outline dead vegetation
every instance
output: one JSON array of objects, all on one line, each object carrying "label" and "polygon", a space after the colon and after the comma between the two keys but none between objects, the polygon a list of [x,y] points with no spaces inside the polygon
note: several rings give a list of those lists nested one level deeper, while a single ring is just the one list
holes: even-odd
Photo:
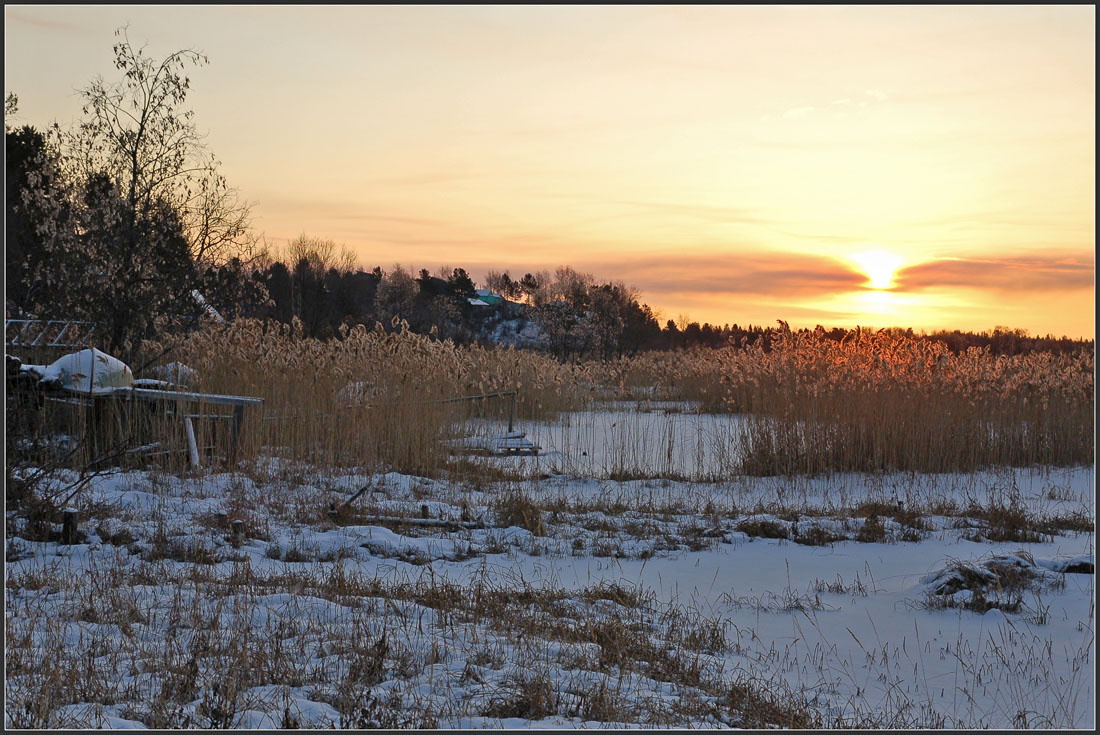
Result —
[{"label": "dead vegetation", "polygon": [[784,331],[767,349],[762,345],[682,353],[648,353],[618,367],[623,384],[658,386],[664,395],[700,401],[703,410],[738,413],[750,417],[741,436],[742,472],[755,475],[829,474],[850,471],[968,472],[999,465],[1088,465],[1094,462],[1093,434],[1094,356],[1091,349],[1063,355],[1045,353],[1005,356],[974,348],[956,355],[942,343],[881,331],[855,331],[842,341],[829,340],[823,333]]},{"label": "dead vegetation", "polygon": [[[964,562],[952,559],[944,569],[928,578],[928,590],[922,604],[926,609],[942,609],[957,608],[982,614],[994,609],[1010,613],[1021,612],[1026,593],[1062,588],[1065,584],[1064,574],[1056,574],[1037,566],[1028,551],[1019,551],[1009,555],[993,555],[980,562]],[[1047,622],[1047,611],[1041,608],[1030,611],[1029,620],[1039,625]]]},{"label": "dead vegetation", "polygon": [[[727,676],[711,657],[728,648],[721,623],[675,606],[658,604],[650,592],[616,584],[601,584],[579,590],[499,586],[484,580],[461,586],[425,575],[403,582],[359,575],[339,564],[327,572],[297,571],[260,572],[246,562],[233,563],[227,574],[193,559],[189,565],[171,566],[158,559],[139,566],[118,563],[98,566],[79,584],[60,569],[46,571],[49,580],[33,582],[25,573],[9,579],[8,586],[24,606],[44,604],[45,598],[24,596],[33,587],[58,600],[62,614],[54,629],[38,634],[36,646],[59,655],[31,656],[26,614],[7,627],[9,710],[22,725],[59,726],[57,707],[71,702],[126,703],[125,713],[152,727],[240,728],[247,711],[268,712],[275,722],[292,722],[294,713],[278,698],[260,694],[272,685],[308,688],[312,699],[332,705],[340,727],[416,727],[460,714],[539,720],[553,715],[595,721],[674,725],[687,715],[666,704],[647,705],[625,694],[628,680],[665,681],[697,705],[692,715],[718,723],[739,721],[769,726],[813,721],[795,696],[777,697],[758,684]],[[456,691],[444,698],[416,695],[434,669],[455,655],[467,661],[465,679],[496,682],[487,697]],[[101,631],[60,656],[63,632],[70,622],[92,625]],[[573,671],[574,682],[564,687],[548,677],[551,665]],[[341,624],[332,625],[311,600],[336,604]],[[133,593],[153,577],[164,590],[153,598]],[[374,697],[371,690],[387,681],[389,698]],[[545,663],[508,672],[520,659]],[[134,667],[146,674],[123,686]],[[268,622],[256,629],[250,621],[258,615]],[[52,684],[45,692],[36,685],[45,680]],[[95,588],[101,593],[90,599],[86,591]]]},{"label": "dead vegetation", "polygon": [[[1004,356],[975,349],[956,355],[939,342],[884,332],[854,332],[841,342],[813,333],[780,332],[768,346],[644,354],[618,360],[564,364],[537,352],[459,346],[401,329],[344,329],[336,340],[306,338],[300,324],[283,325],[243,319],[224,325],[210,325],[172,345],[146,344],[145,353],[184,363],[198,371],[197,391],[261,397],[265,405],[248,413],[238,449],[242,459],[273,455],[325,465],[401,471],[484,487],[492,475],[508,472],[490,463],[451,457],[446,441],[472,430],[472,420],[505,418],[507,402],[491,399],[455,403],[450,398],[516,390],[516,418],[545,420],[640,391],[674,401],[694,401],[700,411],[739,414],[737,429],[711,437],[708,452],[720,458],[708,477],[828,475],[845,472],[968,472],[998,466],[1080,466],[1094,463],[1093,352]],[[173,471],[187,469],[186,438],[179,411],[166,406],[82,407],[50,403],[37,407],[24,447],[38,446],[64,428],[84,462],[104,459],[130,466],[154,461]],[[647,439],[652,430],[619,428],[624,443],[646,447],[643,457],[625,445],[600,470],[608,480],[702,479],[680,455],[702,449],[673,446],[670,436]],[[232,455],[230,422],[208,417],[193,422],[197,443],[207,461],[221,463]]]}]

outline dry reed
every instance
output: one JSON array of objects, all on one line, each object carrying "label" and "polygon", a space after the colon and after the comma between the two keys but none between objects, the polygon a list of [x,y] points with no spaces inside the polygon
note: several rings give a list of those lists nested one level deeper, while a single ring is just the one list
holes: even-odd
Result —
[{"label": "dry reed", "polygon": [[398,322],[396,331],[359,327],[342,329],[340,339],[322,341],[305,337],[298,322],[288,325],[242,320],[193,333],[174,348],[171,357],[196,369],[202,392],[256,396],[264,399],[263,416],[255,416],[241,443],[244,456],[273,453],[324,465],[350,465],[436,476],[449,466],[450,458],[444,439],[464,434],[469,419],[488,416],[503,419],[509,412],[507,397],[455,403],[449,399],[508,391],[516,391],[515,418],[546,418],[583,405],[582,368],[562,364],[542,355],[503,349],[465,348],[410,332]]},{"label": "dry reed", "polygon": [[663,397],[699,401],[702,410],[737,413],[747,418],[740,436],[742,471],[752,475],[815,474],[850,471],[971,471],[991,466],[1086,465],[1094,463],[1094,354],[1085,350],[1070,354],[1034,353],[1004,357],[976,348],[953,355],[944,343],[885,332],[854,331],[841,342],[817,332],[782,332],[767,351],[761,346],[644,355],[616,367],[615,376],[624,391],[653,385]]}]

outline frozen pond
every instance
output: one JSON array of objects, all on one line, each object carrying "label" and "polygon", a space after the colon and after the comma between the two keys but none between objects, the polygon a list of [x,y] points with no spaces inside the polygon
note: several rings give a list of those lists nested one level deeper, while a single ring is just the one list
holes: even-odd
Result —
[{"label": "frozen pond", "polygon": [[[617,402],[604,405],[598,409],[566,413],[552,421],[516,421],[513,428],[541,448],[537,457],[508,458],[508,462],[526,470],[576,476],[621,479],[659,477],[698,480],[715,480],[735,475],[739,457],[739,436],[743,420],[738,415],[698,413],[693,404],[668,402],[652,403]],[[471,423],[477,435],[504,434],[507,430],[507,422],[483,420]]]}]

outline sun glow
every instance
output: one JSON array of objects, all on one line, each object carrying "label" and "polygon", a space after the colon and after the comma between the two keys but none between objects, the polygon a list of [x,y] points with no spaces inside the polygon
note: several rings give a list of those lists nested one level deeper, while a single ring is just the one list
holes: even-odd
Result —
[{"label": "sun glow", "polygon": [[852,255],[851,259],[858,264],[861,269],[868,277],[868,287],[881,290],[892,288],[894,275],[902,263],[902,258],[896,254],[881,250],[869,250]]}]

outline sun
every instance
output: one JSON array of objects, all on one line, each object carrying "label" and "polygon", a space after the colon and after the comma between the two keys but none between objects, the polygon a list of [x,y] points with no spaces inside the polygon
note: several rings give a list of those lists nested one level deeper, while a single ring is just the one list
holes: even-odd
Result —
[{"label": "sun", "polygon": [[850,256],[859,266],[868,277],[868,286],[873,289],[883,290],[892,288],[895,273],[903,261],[901,257],[893,253],[881,250],[867,250]]}]

